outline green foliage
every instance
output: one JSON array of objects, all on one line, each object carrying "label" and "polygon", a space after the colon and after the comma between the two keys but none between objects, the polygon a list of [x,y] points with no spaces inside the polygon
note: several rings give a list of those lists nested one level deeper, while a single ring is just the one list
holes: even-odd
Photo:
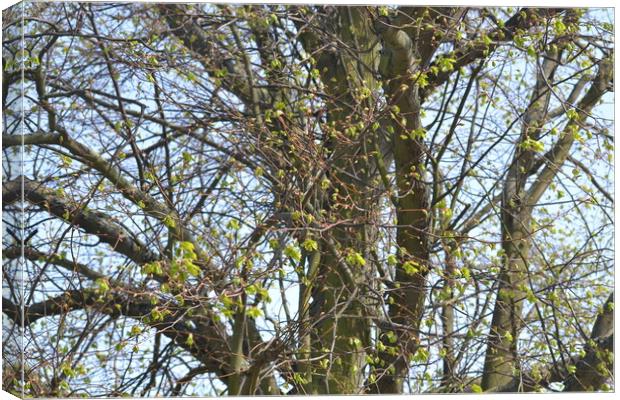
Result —
[{"label": "green foliage", "polygon": [[153,262],[144,264],[142,267],[142,271],[144,274],[151,275],[161,276],[164,274],[161,262],[159,261],[155,261]]},{"label": "green foliage", "polygon": [[283,252],[286,256],[297,262],[301,261],[301,254],[300,250],[294,245],[290,244],[288,245],[287,245]]},{"label": "green foliage", "polygon": [[543,152],[544,150],[544,146],[542,142],[528,138],[526,138],[521,144],[520,146],[525,150],[536,152]]},{"label": "green foliage", "polygon": [[240,226],[238,221],[234,219],[232,219],[228,222],[227,227],[229,229],[235,231],[239,230]]},{"label": "green foliage", "polygon": [[441,72],[449,72],[453,70],[454,68],[454,64],[456,63],[456,59],[449,57],[445,56],[447,57],[442,57],[438,58],[436,62]]},{"label": "green foliage", "polygon": [[393,344],[397,342],[397,335],[392,331],[388,331],[386,332],[385,333],[385,337],[387,338],[388,342]]},{"label": "green foliage", "polygon": [[406,274],[411,275],[412,275],[416,274],[420,272],[420,264],[415,261],[411,260],[410,260],[403,262],[402,268]]},{"label": "green foliage", "polygon": [[105,278],[99,278],[95,281],[98,292],[102,293],[104,294],[110,290],[110,288],[109,281]]},{"label": "green foliage", "polygon": [[166,215],[163,220],[162,222],[163,222],[165,226],[171,229],[174,229],[176,226],[175,218],[171,215]]},{"label": "green foliage", "polygon": [[387,260],[388,265],[393,266],[395,266],[398,262],[398,258],[394,255],[388,255]]},{"label": "green foliage", "polygon": [[348,253],[346,257],[346,262],[350,265],[356,267],[362,267],[366,265],[366,261],[362,255],[355,251],[351,249]]},{"label": "green foliage", "polygon": [[310,252],[318,250],[318,243],[315,241],[309,238],[308,238],[303,241],[302,246],[306,251]]},{"label": "green foliage", "polygon": [[423,363],[428,361],[430,355],[429,350],[423,347],[419,347],[413,357],[413,361],[417,363]]},{"label": "green foliage", "polygon": [[[214,385],[179,385],[185,394],[212,395],[254,389],[253,395],[273,394],[293,383],[298,393],[363,393],[370,388],[385,392],[462,391],[469,383],[476,394],[527,373],[544,386],[543,373],[555,358],[572,361],[566,372],[572,374],[598,342],[584,339],[583,328],[592,325],[611,286],[611,197],[614,123],[607,115],[609,94],[600,98],[592,85],[613,86],[602,78],[605,54],[613,54],[613,23],[603,21],[608,11],[507,8],[341,7],[266,5],[213,5],[42,7],[26,4],[15,24],[7,26],[7,60],[3,60],[8,104],[21,104],[23,111],[6,107],[7,137],[24,130],[25,152],[7,143],[6,154],[21,157],[22,168],[7,169],[7,181],[22,173],[37,181],[20,195],[30,196],[24,226],[53,227],[31,238],[33,259],[23,265],[28,276],[40,276],[41,284],[32,287],[32,304],[45,300],[45,316],[35,315],[27,337],[55,361],[36,360],[46,375],[58,375],[57,395],[84,394],[82,362],[103,366],[87,386],[94,396],[132,392],[171,394],[184,366],[202,368]],[[608,374],[608,353],[600,349],[590,371]],[[444,375],[442,365],[461,352],[457,377]],[[165,339],[154,363],[151,340]],[[142,370],[156,378],[132,382]],[[520,363],[506,356],[517,345]],[[444,339],[451,325],[454,346]],[[85,303],[72,296],[83,288]]]}]

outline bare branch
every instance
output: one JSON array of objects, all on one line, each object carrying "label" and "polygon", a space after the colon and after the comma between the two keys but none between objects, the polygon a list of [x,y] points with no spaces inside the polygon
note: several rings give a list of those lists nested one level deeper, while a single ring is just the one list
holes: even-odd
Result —
[{"label": "bare branch", "polygon": [[25,177],[19,177],[11,181],[4,182],[2,196],[4,205],[19,201],[23,183],[25,199],[42,210],[47,211],[68,223],[82,229],[86,232],[97,236],[104,242],[109,244],[113,250],[127,257],[138,264],[142,264],[158,260],[160,257],[143,243],[134,237],[121,226],[111,217],[101,212],[82,208],[79,203],[75,203],[59,193]]}]

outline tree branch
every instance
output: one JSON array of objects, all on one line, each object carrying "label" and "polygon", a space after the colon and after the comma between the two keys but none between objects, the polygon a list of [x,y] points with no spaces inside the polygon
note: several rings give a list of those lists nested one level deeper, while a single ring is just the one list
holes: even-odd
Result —
[{"label": "tree branch", "polygon": [[614,199],[612,195],[602,187],[602,186],[595,178],[591,170],[584,164],[580,161],[571,156],[568,156],[567,159],[572,163],[583,171],[588,177],[594,186],[600,191],[603,196],[609,200],[611,204],[614,204]]},{"label": "tree branch", "polygon": [[214,75],[219,71],[227,71],[222,81],[227,89],[248,105],[252,105],[257,96],[261,102],[267,99],[267,95],[259,89],[248,85],[249,80],[243,67],[243,63],[237,61],[231,52],[226,52],[217,47],[215,38],[207,34],[205,30],[196,23],[196,16],[191,14],[186,6],[174,4],[162,4],[157,7],[175,36],[180,39],[189,50],[199,55],[202,64],[207,70],[209,74]]},{"label": "tree branch", "polygon": [[192,242],[199,260],[196,262],[216,280],[219,275],[219,270],[207,262],[208,258],[196,241],[191,231],[186,228],[186,224],[182,224],[177,212],[138,188],[134,184],[123,177],[121,170],[88,147],[70,138],[68,134],[65,132],[60,134],[32,134],[23,136],[24,140],[33,144],[57,144],[70,151],[76,159],[99,172],[115,186],[125,198],[140,206],[146,214],[161,221],[168,219],[172,222],[168,226],[176,240]]},{"label": "tree branch", "polygon": [[549,18],[565,10],[561,8],[550,8],[546,9],[534,8],[526,8],[519,11],[503,24],[503,28],[494,29],[488,32],[484,33],[492,42],[487,46],[483,41],[473,41],[467,46],[456,50],[444,55],[439,55],[436,59],[447,58],[456,59],[452,70],[444,70],[438,68],[437,61],[433,62],[429,68],[437,67],[435,74],[429,74],[428,81],[429,85],[419,92],[422,100],[426,99],[432,92],[435,88],[440,86],[448,80],[452,73],[487,56],[504,42],[511,41],[519,30],[526,30],[543,22],[542,17]]},{"label": "tree branch", "polygon": [[2,135],[2,148],[6,148],[25,145],[57,144],[59,136],[58,134],[54,134],[42,132],[35,133],[26,135]]},{"label": "tree branch", "polygon": [[598,73],[587,93],[583,97],[576,108],[577,116],[576,120],[572,118],[565,127],[560,138],[548,154],[545,166],[531,186],[527,194],[526,200],[527,204],[536,204],[548,187],[562,165],[567,158],[575,138],[573,131],[579,128],[578,121],[584,121],[587,117],[594,106],[606,92],[610,90],[610,83],[613,76],[613,55],[600,61]]},{"label": "tree branch", "polygon": [[599,390],[609,379],[613,372],[614,320],[614,292],[612,292],[603,306],[603,310],[598,315],[592,330],[591,339],[585,347],[586,354],[575,364],[576,369],[574,374],[569,375],[564,382],[565,387],[564,391],[594,391]]},{"label": "tree branch", "polygon": [[[59,315],[72,311],[88,308],[92,308],[97,311],[114,317],[123,316],[136,319],[156,329],[163,334],[176,342],[179,346],[193,355],[211,372],[215,372],[222,381],[226,382],[231,371],[226,361],[230,351],[228,347],[228,338],[224,328],[221,324],[214,321],[210,315],[194,316],[190,319],[186,319],[184,307],[175,308],[169,307],[171,313],[160,320],[146,319],[157,306],[152,303],[152,296],[148,294],[137,294],[136,292],[112,288],[104,293],[96,289],[69,290],[58,296],[30,305],[24,306],[24,324],[29,325],[42,318]],[[13,303],[10,299],[3,297],[2,301],[4,313],[17,324],[21,324],[21,310],[20,305]],[[189,344],[188,338],[191,333],[194,342]]]},{"label": "tree branch", "polygon": [[[103,279],[107,277],[105,275],[93,270],[86,265],[66,259],[56,254],[47,254],[39,251],[29,246],[23,247],[23,254],[26,259],[33,261],[47,261],[70,271],[74,271],[92,280]],[[11,246],[2,250],[2,257],[6,259],[15,259],[21,257],[22,251],[22,246]]]},{"label": "tree branch", "polygon": [[14,180],[3,182],[2,194],[3,204],[9,204],[20,200],[23,182],[24,196],[27,201],[43,210],[47,211],[70,224],[81,228],[86,232],[97,236],[102,241],[109,244],[115,251],[127,257],[138,264],[142,264],[158,260],[159,256],[140,241],[136,239],[119,224],[115,222],[112,217],[104,213],[87,209],[82,209],[80,205],[72,201],[59,193],[25,177],[19,177]]},{"label": "tree branch", "polygon": [[602,310],[598,315],[591,332],[590,339],[584,348],[585,354],[580,357],[576,356],[570,357],[575,368],[574,373],[570,373],[564,366],[540,371],[535,378],[533,371],[525,372],[520,378],[515,378],[501,387],[488,389],[493,392],[530,392],[535,391],[541,387],[549,387],[552,382],[564,382],[564,391],[597,391],[608,381],[613,370],[614,317],[614,292],[612,292],[603,306]]}]

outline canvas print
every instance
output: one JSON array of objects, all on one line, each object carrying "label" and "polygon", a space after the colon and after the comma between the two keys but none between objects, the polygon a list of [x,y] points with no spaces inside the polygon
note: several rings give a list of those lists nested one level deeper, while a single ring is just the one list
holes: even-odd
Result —
[{"label": "canvas print", "polygon": [[614,9],[577,8],[372,5],[27,1],[5,9],[2,15],[2,273],[2,389],[19,397],[145,397],[536,392],[614,392],[614,82]]}]

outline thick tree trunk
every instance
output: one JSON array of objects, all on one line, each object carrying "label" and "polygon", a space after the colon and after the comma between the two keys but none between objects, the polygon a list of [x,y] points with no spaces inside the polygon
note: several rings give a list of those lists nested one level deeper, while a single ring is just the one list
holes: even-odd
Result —
[{"label": "thick tree trunk", "polygon": [[428,228],[429,224],[428,191],[422,182],[422,149],[420,143],[411,139],[408,133],[421,127],[419,103],[416,89],[408,96],[404,96],[396,102],[407,122],[406,126],[394,130],[394,155],[399,199],[397,213],[397,242],[399,254],[399,263],[396,268],[394,289],[389,291],[390,300],[389,313],[392,322],[410,328],[406,331],[395,332],[399,342],[394,344],[389,332],[384,332],[382,339],[386,347],[398,346],[397,356],[393,356],[386,352],[382,353],[383,369],[377,372],[383,376],[377,383],[378,393],[401,393],[403,385],[409,366],[409,358],[417,350],[418,332],[423,312],[425,296],[425,279],[428,269]]},{"label": "thick tree trunk", "polygon": [[373,43],[370,22],[362,7],[339,7],[331,10],[328,17],[332,33],[353,49],[353,53],[330,47],[323,38],[302,33],[301,37],[308,52],[319,49],[317,66],[326,92],[332,99],[327,102],[327,124],[333,127],[326,140],[333,166],[327,174],[332,186],[323,205],[334,221],[350,221],[350,226],[330,229],[321,243],[321,255],[317,279],[313,284],[313,302],[322,306],[310,308],[310,321],[320,320],[312,336],[312,357],[331,355],[327,363],[313,362],[311,382],[306,386],[309,393],[318,394],[338,393],[349,394],[359,393],[363,387],[363,369],[365,365],[366,352],[370,345],[370,324],[363,301],[365,291],[364,282],[367,268],[371,267],[369,260],[365,265],[348,265],[344,258],[352,252],[363,256],[369,254],[374,242],[368,229],[375,221],[374,211],[378,205],[376,196],[369,195],[375,168],[368,154],[371,131],[347,133],[350,128],[358,128],[362,115],[359,104],[365,104],[365,100],[354,97],[364,88],[371,89],[378,85],[373,74],[378,60],[378,47]]},{"label": "thick tree trunk", "polygon": [[[381,339],[388,350],[380,353],[382,364],[377,369],[378,381],[370,388],[373,393],[402,393],[404,380],[407,376],[411,358],[417,350],[419,339],[418,331],[423,315],[426,292],[425,286],[429,260],[428,238],[430,222],[430,190],[424,180],[424,133],[421,121],[421,101],[420,88],[413,72],[424,71],[441,42],[431,30],[418,26],[439,26],[446,27],[458,19],[462,10],[454,8],[412,8],[405,7],[395,21],[378,21],[375,28],[384,40],[380,72],[384,78],[384,88],[387,100],[392,112],[390,124],[393,139],[396,182],[398,193],[398,202],[396,206],[398,258],[393,286],[389,293],[389,317],[392,322],[409,328],[405,331],[395,332],[383,331]],[[399,348],[395,355],[390,355],[390,346]],[[398,339],[398,343],[393,343],[394,333]]]}]

